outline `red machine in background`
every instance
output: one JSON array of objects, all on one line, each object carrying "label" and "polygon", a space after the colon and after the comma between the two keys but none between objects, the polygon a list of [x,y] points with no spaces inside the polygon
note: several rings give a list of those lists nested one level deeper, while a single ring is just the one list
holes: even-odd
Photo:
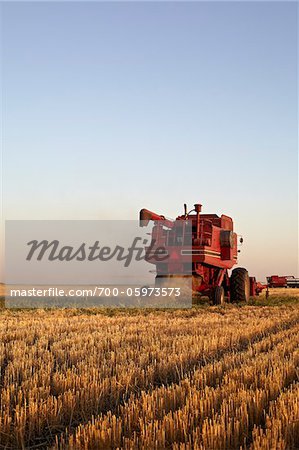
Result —
[{"label": "red machine in background", "polygon": [[273,275],[268,277],[267,278],[267,282],[269,286],[269,287],[274,288],[280,287],[283,288],[287,287],[287,276],[283,276]]},{"label": "red machine in background", "polygon": [[[166,219],[162,216],[145,209],[140,210],[140,226],[146,226],[150,220],[155,222],[151,233],[152,241],[150,247],[150,253],[146,252],[146,260],[156,266],[156,287],[168,283],[171,278],[186,277],[192,277],[192,290],[209,296],[215,305],[225,303],[225,296],[233,302],[248,301],[250,296],[258,295],[267,286],[257,282],[254,277],[249,277],[248,272],[245,268],[234,268],[230,277],[228,272],[237,262],[238,251],[237,247],[238,239],[233,229],[233,222],[231,218],[225,215],[207,214],[201,214],[201,204],[195,204],[193,209],[188,212],[184,204],[184,214],[177,217],[175,221]],[[165,255],[163,261],[155,256],[157,249]],[[240,238],[240,244],[244,240]]]},{"label": "red machine in background", "polygon": [[299,279],[294,277],[293,275],[289,276],[284,276],[272,275],[267,277],[267,282],[269,287],[272,288],[287,288],[289,287],[294,288],[298,288],[299,286]]}]

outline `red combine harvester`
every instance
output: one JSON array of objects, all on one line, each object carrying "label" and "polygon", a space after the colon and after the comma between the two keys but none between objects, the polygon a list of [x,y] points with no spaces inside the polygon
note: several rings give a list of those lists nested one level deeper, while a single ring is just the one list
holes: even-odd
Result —
[{"label": "red combine harvester", "polygon": [[[238,239],[237,235],[233,230],[233,222],[231,218],[225,215],[207,214],[201,214],[201,204],[195,204],[193,209],[189,212],[184,204],[184,214],[177,217],[175,221],[166,219],[163,215],[159,215],[146,209],[140,210],[140,226],[147,226],[150,220],[154,222],[151,235],[150,253],[146,252],[146,260],[156,266],[156,275],[155,284],[159,287],[181,277],[192,277],[192,291],[209,296],[214,304],[224,304],[226,295],[231,302],[248,301],[250,296],[258,295],[267,286],[260,283],[253,277],[249,277],[248,272],[245,268],[234,268],[230,277],[228,272],[237,262],[238,248],[237,250]],[[158,253],[161,257],[161,252],[168,256],[162,260],[154,255]],[[240,238],[240,244],[244,240]]]},{"label": "red combine harvester", "polygon": [[294,277],[293,275],[291,276],[283,276],[274,275],[267,277],[267,282],[269,287],[272,288],[287,288],[289,287],[294,288],[299,287],[299,279]]}]

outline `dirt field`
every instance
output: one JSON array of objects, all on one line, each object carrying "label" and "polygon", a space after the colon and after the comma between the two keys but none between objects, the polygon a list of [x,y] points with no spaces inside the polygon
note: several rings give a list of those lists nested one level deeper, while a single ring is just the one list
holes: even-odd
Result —
[{"label": "dirt field", "polygon": [[93,311],[66,310],[62,311],[3,311],[0,316],[1,403],[0,408],[0,447],[11,449],[35,448],[104,449],[218,449],[299,449],[299,302],[273,307],[237,306],[195,308],[183,311]]}]

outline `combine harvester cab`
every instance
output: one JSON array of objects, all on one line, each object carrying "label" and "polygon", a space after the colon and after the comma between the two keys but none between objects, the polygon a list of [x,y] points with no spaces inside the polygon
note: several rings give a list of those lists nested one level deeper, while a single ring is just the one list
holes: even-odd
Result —
[{"label": "combine harvester cab", "polygon": [[[146,259],[150,263],[156,265],[156,276],[155,283],[157,287],[165,286],[181,278],[192,277],[192,291],[209,297],[214,304],[225,304],[225,298],[233,302],[248,301],[250,296],[258,295],[267,286],[256,282],[255,277],[249,277],[247,269],[238,267],[232,270],[231,277],[227,271],[237,264],[238,248],[238,237],[233,228],[233,220],[226,215],[206,214],[201,214],[201,204],[195,204],[193,209],[188,212],[184,204],[184,214],[177,217],[175,221],[169,220],[163,216],[142,208],[140,212],[140,226],[147,226],[150,220],[154,222],[151,235],[151,246],[146,248]],[[169,256],[162,261],[152,256],[158,249],[163,249],[164,254]],[[151,254],[147,253],[147,249],[151,249]],[[189,265],[189,271],[185,268]],[[240,243],[244,242],[241,237]]]}]

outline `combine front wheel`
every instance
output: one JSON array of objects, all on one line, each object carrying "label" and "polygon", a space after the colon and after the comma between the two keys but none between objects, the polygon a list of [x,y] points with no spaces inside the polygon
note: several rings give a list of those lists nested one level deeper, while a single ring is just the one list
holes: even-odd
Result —
[{"label": "combine front wheel", "polygon": [[225,303],[225,300],[224,289],[222,286],[218,286],[214,288],[212,292],[212,300],[214,305],[221,305]]},{"label": "combine front wheel", "polygon": [[231,302],[240,302],[245,301],[246,303],[249,299],[250,293],[250,281],[249,277],[248,272],[245,268],[237,268],[232,271],[230,282]]}]

